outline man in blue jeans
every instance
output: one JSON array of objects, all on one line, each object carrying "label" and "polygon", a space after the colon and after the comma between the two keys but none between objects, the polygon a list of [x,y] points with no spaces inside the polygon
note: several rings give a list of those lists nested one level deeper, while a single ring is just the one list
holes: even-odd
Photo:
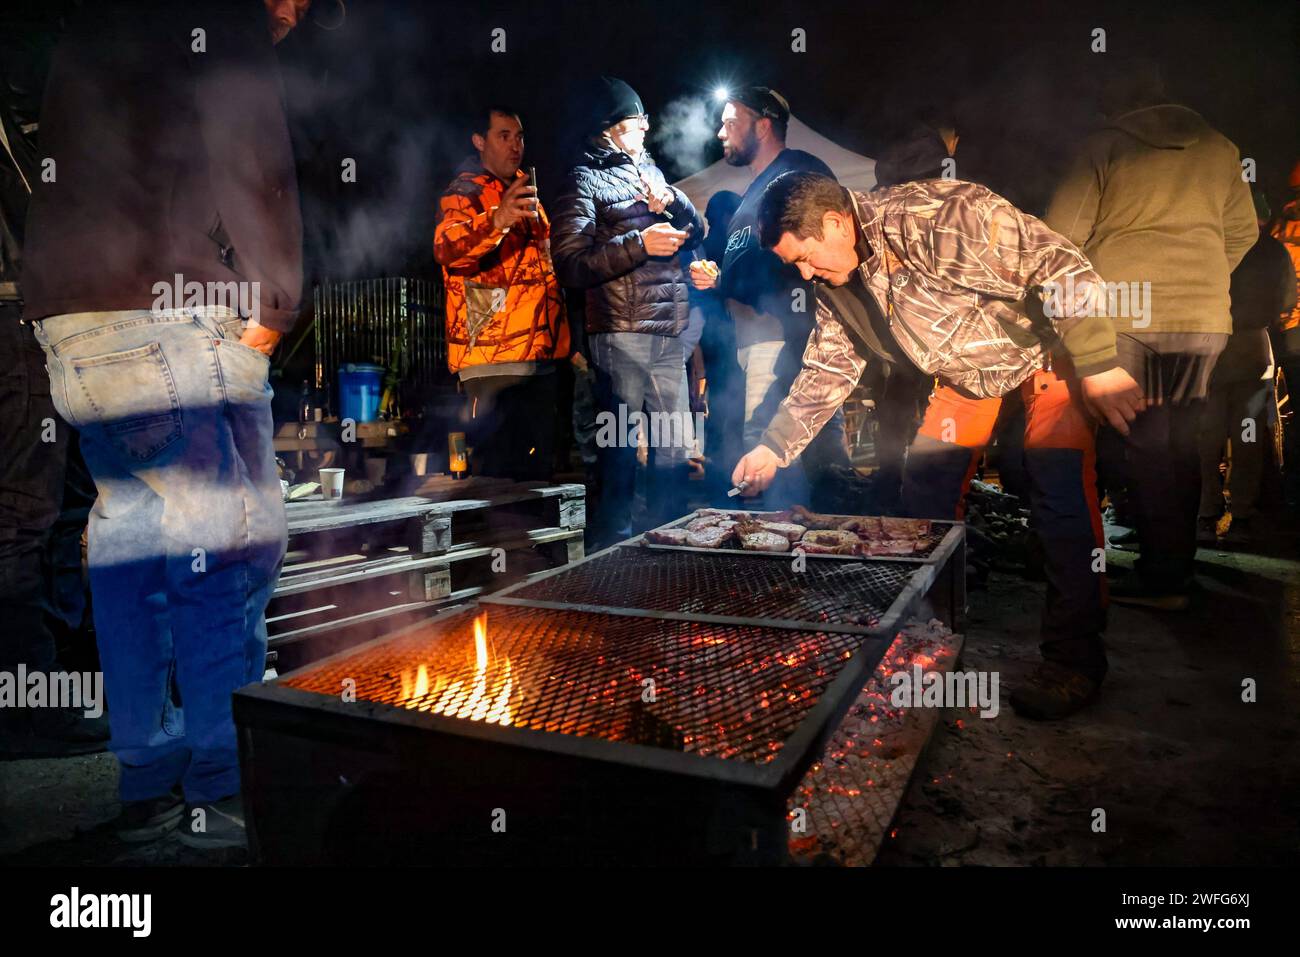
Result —
[{"label": "man in blue jeans", "polygon": [[80,434],[81,448],[99,490],[89,526],[89,562],[94,612],[123,808],[116,830],[123,840],[152,840],[185,821],[181,841],[199,848],[242,846],[245,838],[231,692],[263,674],[266,643],[265,612],[286,548],[286,523],[273,451],[269,354],[296,318],[302,282],[301,225],[294,166],[272,47],[306,12],[306,0],[266,0],[265,4],[200,3],[151,7],[147,14],[90,4],[55,53],[41,117],[41,148],[58,172],[33,188],[23,275],[24,313],[46,355],[55,409]]}]

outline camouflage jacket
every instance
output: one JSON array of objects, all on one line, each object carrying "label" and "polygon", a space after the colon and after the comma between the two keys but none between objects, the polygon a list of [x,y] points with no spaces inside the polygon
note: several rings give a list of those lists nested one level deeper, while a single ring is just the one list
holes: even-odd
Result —
[{"label": "camouflage jacket", "polygon": [[[983,186],[963,181],[934,179],[910,182],[869,194],[853,193],[854,213],[862,235],[864,255],[852,283],[862,282],[885,318],[894,344],[917,368],[975,397],[1005,396],[1046,365],[1053,351],[1069,356],[1078,375],[1092,375],[1117,365],[1114,327],[1107,316],[1104,284],[1082,252],[1065,238]],[[825,289],[819,290],[816,323],[804,353],[802,370],[762,439],[787,464],[794,459],[855,388],[869,357],[861,343],[875,336],[857,326],[859,320],[835,310]],[[1034,291],[1042,301],[1029,300]]]}]

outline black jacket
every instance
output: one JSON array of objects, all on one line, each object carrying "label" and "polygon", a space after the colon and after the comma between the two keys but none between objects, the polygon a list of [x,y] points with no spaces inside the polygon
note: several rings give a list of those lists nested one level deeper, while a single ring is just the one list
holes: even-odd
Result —
[{"label": "black jacket", "polygon": [[[750,184],[728,226],[728,242],[722,259],[719,292],[724,299],[733,299],[763,314],[779,318],[796,358],[801,355],[814,323],[815,306],[813,284],[802,280],[796,267],[783,263],[775,253],[762,247],[758,235],[758,215],[764,191],[771,182],[784,173],[797,171],[817,173],[834,179],[834,173],[822,160],[806,152],[786,148]],[[798,288],[804,289],[803,312],[795,313],[793,291]]]},{"label": "black jacket", "polygon": [[[562,285],[585,290],[586,332],[635,332],[676,336],[686,327],[688,314],[688,280],[676,257],[650,258],[641,240],[641,230],[669,216],[673,227],[692,230],[682,249],[692,249],[703,236],[703,221],[685,194],[673,187],[676,200],[663,214],[652,214],[644,201],[637,198],[643,191],[637,167],[627,153],[593,147],[567,175],[562,191],[552,208],[552,257]],[[657,188],[664,184],[664,176],[645,153],[638,168]]]},{"label": "black jacket", "polygon": [[302,284],[302,233],[295,169],[266,12],[258,0],[192,0],[186,3],[87,4],[56,51],[44,99],[39,134],[40,156],[56,161],[51,176],[32,182],[22,277],[26,319],[89,311],[149,309],[156,303],[155,285],[181,275],[185,283],[259,282],[260,322],[285,332],[296,319]]}]

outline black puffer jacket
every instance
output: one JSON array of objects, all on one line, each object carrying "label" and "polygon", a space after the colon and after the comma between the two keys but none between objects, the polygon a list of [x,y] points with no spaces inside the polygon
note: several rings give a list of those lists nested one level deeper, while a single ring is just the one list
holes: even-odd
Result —
[{"label": "black puffer jacket", "polygon": [[[691,230],[682,249],[692,249],[703,236],[703,221],[687,197],[674,187],[675,202],[662,214],[651,213],[645,201],[637,198],[643,191],[636,163],[624,152],[592,147],[566,177],[561,194],[552,205],[552,257],[562,285],[584,290],[587,333],[634,332],[676,336],[686,327],[688,311],[688,280],[676,257],[649,258],[641,238],[641,230],[670,216],[673,227]],[[646,153],[638,167],[656,188],[664,186],[664,176]]]}]

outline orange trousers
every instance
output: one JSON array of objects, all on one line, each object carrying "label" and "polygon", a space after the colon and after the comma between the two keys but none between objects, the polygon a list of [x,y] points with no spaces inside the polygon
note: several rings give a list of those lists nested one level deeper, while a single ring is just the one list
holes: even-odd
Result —
[{"label": "orange trousers", "polygon": [[[1042,621],[1043,656],[1080,670],[1099,681],[1107,669],[1101,635],[1105,625],[1106,591],[1104,569],[1104,538],[1097,496],[1095,440],[1095,421],[1087,414],[1077,393],[1077,382],[1059,362],[1057,371],[1043,370],[1019,387],[1026,408],[1025,463],[1033,527],[1041,545],[1048,597]],[[904,510],[914,517],[961,519],[964,514],[964,498],[982,453],[992,437],[1003,398],[973,398],[943,384],[933,392],[922,425],[907,454],[902,491]]]}]

